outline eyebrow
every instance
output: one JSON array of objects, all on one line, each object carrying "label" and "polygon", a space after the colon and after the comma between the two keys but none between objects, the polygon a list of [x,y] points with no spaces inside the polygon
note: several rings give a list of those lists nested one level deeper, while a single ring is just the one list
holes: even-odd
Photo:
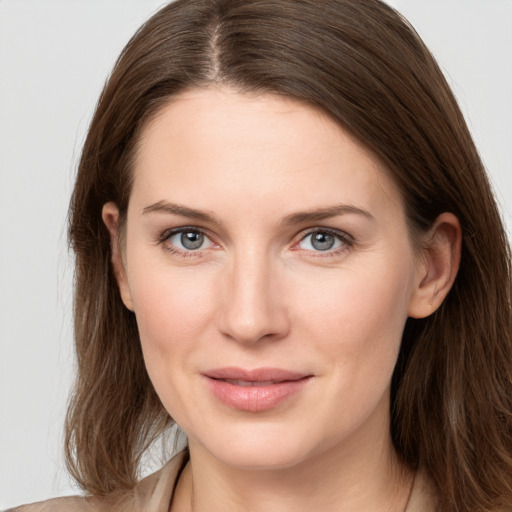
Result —
[{"label": "eyebrow", "polygon": [[142,213],[145,214],[153,212],[157,212],[177,215],[208,223],[220,225],[220,222],[213,216],[203,211],[172,203],[165,201],[160,201],[144,208]]},{"label": "eyebrow", "polygon": [[[351,214],[362,215],[370,220],[374,220],[373,215],[366,210],[352,205],[347,205],[343,204],[319,209],[294,213],[286,216],[282,219],[281,224],[286,225],[294,225],[309,222],[318,221],[346,214]],[[203,211],[180,205],[162,200],[149,206],[143,208],[143,214],[155,212],[177,215],[204,222],[219,225],[221,224],[215,217]]]},{"label": "eyebrow", "polygon": [[343,204],[309,211],[299,212],[288,215],[283,219],[282,224],[287,225],[292,225],[315,221],[318,221],[346,214],[352,214],[361,215],[370,220],[375,220],[372,214],[366,210],[352,205],[347,205]]}]

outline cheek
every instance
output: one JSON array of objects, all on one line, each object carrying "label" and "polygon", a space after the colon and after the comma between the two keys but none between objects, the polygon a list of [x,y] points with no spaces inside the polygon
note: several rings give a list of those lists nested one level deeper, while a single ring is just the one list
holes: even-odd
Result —
[{"label": "cheek", "polygon": [[403,271],[405,267],[389,271],[386,264],[381,267],[374,266],[371,271],[353,270],[323,284],[320,295],[311,289],[308,300],[304,299],[301,306],[307,321],[303,321],[306,331],[303,335],[304,340],[315,341],[315,354],[325,363],[321,366],[324,378],[323,401],[315,405],[319,415],[326,418],[323,429],[327,443],[336,441],[341,433],[348,435],[355,431],[371,417],[385,419],[389,410],[389,392],[391,379],[398,355],[403,330],[407,316],[408,273]]},{"label": "cheek", "polygon": [[317,350],[330,357],[330,365],[337,368],[332,374],[355,386],[366,379],[381,387],[387,384],[392,372],[397,358],[404,326],[407,318],[408,300],[411,288],[412,276],[410,261],[403,261],[395,265],[373,259],[371,265],[362,265],[317,283],[312,282],[306,293],[294,293],[299,300],[297,309],[301,312],[302,324],[306,330],[305,337],[314,340]]},{"label": "cheek", "polygon": [[352,331],[364,331],[379,325],[384,332],[387,327],[403,323],[407,316],[407,308],[410,291],[411,275],[406,266],[401,269],[383,264],[378,266],[373,261],[371,266],[352,269],[330,276],[317,282],[311,280],[307,286],[307,290],[303,289],[301,293],[295,292],[300,309],[311,319],[311,323],[334,332],[342,332],[348,329]]},{"label": "cheek", "polygon": [[204,336],[204,326],[211,322],[211,296],[204,278],[200,280],[197,272],[178,272],[159,266],[158,271],[149,269],[146,264],[144,272],[139,275],[132,275],[132,293],[140,338],[145,364],[151,381],[164,406],[172,417],[186,425],[187,412],[190,399],[186,391],[188,387],[188,377],[194,370],[191,354],[197,353],[199,342]]},{"label": "cheek", "polygon": [[[188,268],[176,271],[172,267],[159,265],[153,269],[146,264],[141,267],[133,263],[135,271],[130,275],[131,289],[143,351],[148,367],[155,363],[170,360],[181,352],[190,351],[199,338],[199,332],[211,316],[212,296],[211,292],[212,286],[208,286],[208,276]],[[137,268],[143,268],[144,272],[137,272]]]}]

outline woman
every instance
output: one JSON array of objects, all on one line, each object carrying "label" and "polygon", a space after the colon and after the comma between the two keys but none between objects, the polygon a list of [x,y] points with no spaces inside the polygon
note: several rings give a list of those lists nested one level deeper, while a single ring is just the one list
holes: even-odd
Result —
[{"label": "woman", "polygon": [[[51,501],[20,510],[292,510],[495,511],[512,509],[512,362],[509,248],[484,170],[458,107],[437,65],[414,31],[392,9],[377,0],[258,0],[179,0],[162,9],[138,31],[123,52],[103,92],[84,147],[71,205],[70,239],[76,254],[75,332],[79,374],[67,421],[68,468],[90,497]],[[175,421],[187,435],[189,447],[153,475],[137,484],[138,461],[151,442]]]}]

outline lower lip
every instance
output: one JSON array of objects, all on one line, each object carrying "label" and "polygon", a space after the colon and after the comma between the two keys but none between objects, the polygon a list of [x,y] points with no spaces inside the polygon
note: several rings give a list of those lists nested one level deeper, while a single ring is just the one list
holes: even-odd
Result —
[{"label": "lower lip", "polygon": [[264,386],[241,386],[229,383],[224,381],[206,377],[209,388],[213,395],[224,404],[230,407],[241,411],[254,412],[266,411],[275,408],[301,391],[310,379],[312,377],[305,377],[301,379],[292,381],[286,381]]}]

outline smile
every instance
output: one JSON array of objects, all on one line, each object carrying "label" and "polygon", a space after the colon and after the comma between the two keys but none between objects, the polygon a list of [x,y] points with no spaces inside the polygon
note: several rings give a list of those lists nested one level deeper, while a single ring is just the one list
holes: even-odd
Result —
[{"label": "smile", "polygon": [[261,412],[275,408],[299,393],[311,379],[312,375],[271,368],[264,368],[253,370],[247,370],[230,367],[209,371],[204,374],[208,388],[217,401],[233,409],[249,412]]}]

